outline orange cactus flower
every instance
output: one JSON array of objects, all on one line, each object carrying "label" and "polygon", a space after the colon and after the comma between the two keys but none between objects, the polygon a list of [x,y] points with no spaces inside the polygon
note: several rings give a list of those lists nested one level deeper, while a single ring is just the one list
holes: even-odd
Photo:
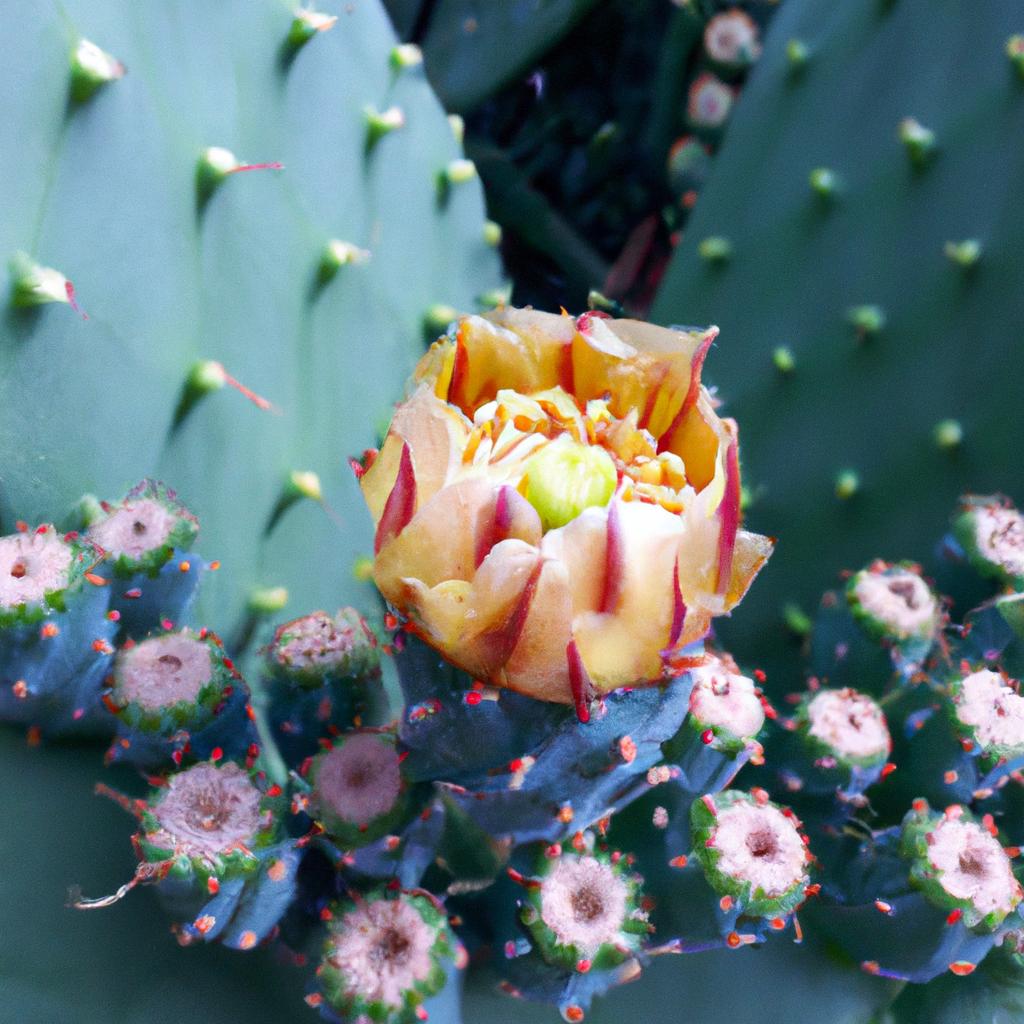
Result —
[{"label": "orange cactus flower", "polygon": [[455,335],[439,338],[416,367],[408,399],[398,408],[380,452],[360,481],[376,526],[374,578],[385,598],[408,618],[411,628],[472,676],[540,699],[577,705],[583,715],[591,694],[663,680],[669,656],[705,635],[712,617],[731,610],[771,552],[772,540],[739,529],[740,483],[736,424],[718,416],[699,374],[717,329],[689,333],[591,313],[576,318],[509,308],[460,320]]}]

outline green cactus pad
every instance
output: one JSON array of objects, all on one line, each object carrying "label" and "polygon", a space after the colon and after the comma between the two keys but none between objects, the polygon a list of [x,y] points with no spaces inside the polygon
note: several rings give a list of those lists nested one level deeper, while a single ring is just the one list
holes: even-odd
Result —
[{"label": "green cactus pad", "polygon": [[[440,207],[435,176],[462,155],[439,105],[415,68],[395,77],[389,59],[396,40],[382,7],[359,3],[332,28],[316,33],[286,64],[279,60],[295,11],[275,0],[233,0],[215,5],[185,0],[141,8],[130,0],[38,4],[16,0],[1,17],[8,58],[0,69],[0,91],[11,98],[0,131],[0,264],[22,250],[35,266],[60,268],[47,304],[25,307],[26,291],[0,268],[0,422],[0,524],[60,515],[85,493],[122,495],[133,482],[153,474],[173,485],[203,524],[203,552],[225,568],[206,579],[197,615],[226,633],[244,616],[246,595],[256,586],[285,585],[297,609],[368,598],[370,588],[352,579],[352,560],[369,547],[370,523],[345,460],[373,443],[381,411],[397,398],[419,352],[421,316],[434,303],[472,310],[476,294],[500,285],[498,257],[483,239],[485,217],[479,182],[460,183]],[[126,74],[69,109],[70,52],[82,35],[125,62]],[[240,161],[280,163],[284,169],[226,172],[200,209],[195,190],[197,161],[210,146],[227,149]],[[295,468],[316,472],[323,482],[323,502],[296,501],[264,535],[284,481]],[[405,124],[365,153],[365,105],[400,108]],[[327,284],[318,283],[320,260],[331,239],[344,239],[372,257],[342,265]],[[191,369],[203,360],[224,384],[179,408]],[[73,279],[86,321],[69,308],[65,280]]]},{"label": "green cactus pad", "polygon": [[[717,323],[725,339],[707,363],[742,431],[745,482],[765,488],[749,523],[782,538],[770,569],[743,605],[743,614],[721,628],[725,643],[774,674],[790,656],[789,640],[779,627],[787,601],[809,608],[842,569],[876,557],[927,560],[936,538],[922,523],[943,521],[961,492],[973,488],[1024,494],[1024,465],[1019,454],[1019,381],[1024,378],[1024,347],[1014,342],[1024,205],[1009,201],[1024,171],[1020,152],[1009,144],[1019,135],[1023,93],[1006,56],[1006,40],[1021,30],[1020,9],[1012,0],[941,12],[923,3],[846,0],[826,17],[812,0],[787,0],[774,17],[762,56],[730,121],[728,135],[650,313],[658,323]],[[925,167],[915,167],[899,134],[900,123],[911,117],[934,133],[937,144]],[[945,242],[974,238],[983,243],[984,255],[968,276],[945,257]],[[825,209],[808,187],[808,173],[814,167],[830,167],[842,181],[842,193]],[[711,235],[730,238],[735,254],[726,266],[709,267],[699,258],[698,243]],[[963,424],[963,442],[955,453],[937,448],[930,435],[935,424],[950,417]],[[856,468],[861,489],[848,503],[832,497],[837,473],[847,466]],[[772,370],[772,350],[782,341],[790,347],[799,370],[785,380]],[[956,77],[936,78],[936,52],[959,53]],[[799,40],[808,59],[794,76],[786,52],[790,40]],[[847,310],[870,308],[878,315],[847,323]]]}]

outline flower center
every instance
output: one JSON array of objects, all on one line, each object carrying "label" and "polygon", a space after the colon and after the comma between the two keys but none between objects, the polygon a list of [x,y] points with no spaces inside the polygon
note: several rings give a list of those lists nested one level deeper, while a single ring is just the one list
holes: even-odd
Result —
[{"label": "flower center", "polygon": [[762,828],[754,831],[749,834],[746,841],[748,849],[752,856],[759,858],[774,856],[778,851],[778,843],[774,832],[768,828]]},{"label": "flower center", "polygon": [[369,955],[371,960],[381,965],[387,964],[393,967],[403,967],[409,957],[411,949],[411,943],[407,936],[392,926],[383,930],[377,942],[370,951]]},{"label": "flower center", "polygon": [[576,920],[580,922],[591,922],[600,916],[603,912],[603,902],[599,894],[591,887],[587,886],[576,891],[571,898],[572,909]]},{"label": "flower center", "polygon": [[602,448],[583,445],[567,435],[563,435],[530,458],[525,464],[526,498],[537,511],[545,530],[558,528],[573,520],[586,508],[606,506],[614,493],[617,480],[616,467],[610,455]]},{"label": "flower center", "polygon": [[10,575],[16,579],[21,579],[25,577],[28,571],[28,570],[25,560],[17,560],[12,566],[10,570]]}]

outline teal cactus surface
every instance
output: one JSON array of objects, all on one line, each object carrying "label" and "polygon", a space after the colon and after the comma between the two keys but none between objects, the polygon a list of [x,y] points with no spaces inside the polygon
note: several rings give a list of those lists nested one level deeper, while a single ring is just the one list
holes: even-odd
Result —
[{"label": "teal cactus surface", "polygon": [[[744,424],[744,479],[758,498],[748,513],[752,523],[784,534],[771,566],[726,639],[768,667],[784,665],[788,641],[779,627],[787,601],[808,607],[842,568],[864,564],[873,557],[927,559],[935,538],[920,523],[943,521],[962,490],[1022,492],[1024,476],[1014,437],[1024,350],[1013,341],[1021,324],[1016,297],[1024,220],[1015,196],[1024,165],[1008,141],[1020,132],[1024,93],[1005,52],[1007,38],[1020,30],[1018,6],[1003,1],[968,11],[916,2],[851,1],[825,15],[816,3],[788,0],[780,8],[765,47],[650,315],[658,322],[716,322],[723,337],[709,361],[709,375],[726,383],[727,408]],[[983,253],[968,273],[945,256],[946,242],[978,239]],[[728,264],[709,266],[702,261],[703,238],[728,237],[732,250]],[[807,185],[815,168],[830,168],[838,183],[825,206]],[[935,444],[933,429],[951,418],[959,425],[954,445]],[[801,40],[808,56],[798,76],[790,72],[791,40]],[[961,74],[944,76],[932,57],[954,51]],[[772,366],[779,345],[791,354],[785,375]],[[934,137],[907,129],[909,117]]]},{"label": "teal cactus surface", "polygon": [[[239,623],[253,587],[285,586],[294,608],[305,610],[369,595],[351,576],[352,559],[368,549],[367,523],[345,458],[375,443],[374,428],[403,383],[417,351],[421,315],[435,302],[473,310],[475,295],[501,283],[497,256],[485,242],[483,205],[477,181],[462,182],[439,204],[435,177],[462,153],[419,67],[394,70],[388,58],[396,41],[383,10],[363,3],[293,52],[286,44],[294,12],[278,1],[209,5],[182,1],[169,4],[17,3],[5,6],[2,29],[11,53],[0,74],[6,104],[0,148],[0,265],[21,252],[58,273],[56,301],[24,307],[7,270],[0,271],[0,526],[66,515],[83,492],[113,499],[147,475],[169,480],[202,522],[202,549],[226,571],[207,575],[198,615],[226,633]],[[81,100],[69,101],[71,52],[84,37],[122,61],[127,72]],[[227,150],[237,164],[280,163],[283,167],[230,173],[197,191],[197,165],[210,146]],[[312,470],[323,480],[322,501],[298,500],[266,531],[293,471]],[[366,152],[366,106],[401,110],[404,124]],[[181,401],[192,368],[201,360],[213,374],[183,414]],[[337,241],[353,247],[328,281],[317,276],[322,256]],[[224,384],[224,373],[270,403],[267,409]],[[71,280],[83,320],[66,302],[63,279]],[[315,552],[330,549],[330,568]]]}]

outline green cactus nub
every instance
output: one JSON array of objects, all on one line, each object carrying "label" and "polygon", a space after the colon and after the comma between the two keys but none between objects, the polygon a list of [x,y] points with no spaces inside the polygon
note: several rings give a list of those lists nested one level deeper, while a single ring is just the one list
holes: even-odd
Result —
[{"label": "green cactus nub", "polygon": [[389,62],[393,70],[400,71],[421,66],[423,62],[423,52],[418,45],[410,43],[395,45],[389,54]]},{"label": "green cactus nub", "polygon": [[945,419],[935,425],[933,432],[934,441],[941,450],[951,451],[959,448],[963,440],[964,431],[961,423],[955,419]]},{"label": "green cactus nub", "polygon": [[478,305],[485,310],[500,308],[508,305],[511,297],[511,285],[507,285],[501,287],[489,290],[479,294],[476,298]]},{"label": "green cactus nub", "polygon": [[447,120],[453,136],[460,146],[463,144],[465,132],[465,122],[462,116],[458,114],[448,114]]},{"label": "green cactus nub", "polygon": [[423,315],[422,324],[426,340],[431,343],[444,333],[453,322],[458,319],[460,313],[453,307],[446,304],[434,304],[427,308]]},{"label": "green cactus nub", "polygon": [[605,312],[611,316],[617,318],[625,317],[626,313],[621,303],[595,289],[591,289],[588,293],[587,304],[589,310]]},{"label": "green cactus nub", "polygon": [[79,40],[71,56],[71,69],[70,92],[72,100],[77,103],[84,103],[101,87],[124,76],[125,68],[122,63],[85,38]]},{"label": "green cactus nub", "polygon": [[497,223],[491,220],[485,220],[482,233],[485,244],[494,248],[498,247],[501,243],[503,234],[501,226]]},{"label": "green cactus nub", "polygon": [[1006,45],[1006,54],[1012,65],[1016,70],[1020,77],[1024,80],[1024,34],[1015,34],[1008,39]]},{"label": "green cactus nub", "polygon": [[196,173],[197,202],[201,210],[228,176],[236,173],[257,170],[283,170],[283,165],[278,162],[266,162],[250,164],[241,163],[230,150],[216,145],[203,150],[197,162]]},{"label": "green cactus nub", "polygon": [[290,27],[285,46],[293,53],[297,51],[317,35],[331,29],[337,21],[337,17],[306,9],[300,9],[296,13]]},{"label": "green cactus nub", "polygon": [[868,304],[851,307],[847,312],[847,320],[854,328],[859,340],[863,340],[874,337],[884,329],[887,319],[885,311],[880,306]]},{"label": "green cactus nub", "polygon": [[791,74],[799,74],[806,66],[810,56],[810,52],[806,43],[797,38],[792,38],[787,42],[785,51],[787,60]]},{"label": "green cactus nub", "polygon": [[703,239],[698,245],[698,254],[703,261],[713,266],[722,266],[731,260],[733,252],[732,244],[727,238],[720,236],[710,236]]},{"label": "green cactus nub", "polygon": [[255,587],[249,593],[247,601],[247,607],[252,614],[259,615],[266,615],[275,614],[286,608],[289,598],[289,591],[284,586],[271,586],[269,587]]},{"label": "green cactus nub", "polygon": [[811,635],[813,624],[809,615],[797,604],[791,602],[784,605],[782,612],[782,619],[787,629],[796,637],[803,638]]},{"label": "green cactus nub", "polygon": [[366,105],[363,112],[366,125],[366,134],[365,149],[368,154],[374,149],[382,138],[391,133],[402,128],[405,124],[405,115],[400,107],[393,105],[382,111],[372,105]]},{"label": "green cactus nub", "polygon": [[830,201],[836,197],[839,189],[839,178],[832,169],[825,167],[817,167],[810,172],[808,180],[812,191],[823,200]]},{"label": "green cactus nub", "polygon": [[953,263],[966,271],[973,269],[978,263],[981,258],[983,250],[981,242],[976,239],[966,239],[961,241],[947,241],[944,247],[944,252],[947,258]]},{"label": "green cactus nub", "polygon": [[773,361],[774,365],[779,372],[784,375],[788,375],[793,373],[796,366],[795,357],[791,349],[787,346],[777,346],[773,352]]},{"label": "green cactus nub", "polygon": [[449,162],[447,166],[438,173],[436,180],[439,203],[443,205],[447,200],[453,188],[463,185],[474,180],[477,175],[477,169],[475,164],[472,160],[465,158],[458,158]]},{"label": "green cactus nub", "polygon": [[70,303],[71,292],[70,283],[65,276],[55,269],[43,266],[23,252],[18,252],[9,261],[9,270],[11,281],[11,302],[15,307],[26,308],[57,302],[62,303]]},{"label": "green cactus nub", "polygon": [[317,275],[318,283],[322,285],[331,280],[343,266],[358,266],[367,263],[371,257],[370,251],[359,247],[352,243],[332,238],[324,247],[318,267]]},{"label": "green cactus nub", "polygon": [[914,167],[920,169],[924,167],[934,155],[936,148],[936,140],[935,133],[921,124],[915,118],[909,117],[901,121],[899,127],[899,137],[905,148]]},{"label": "green cactus nub", "polygon": [[856,471],[852,469],[844,469],[837,474],[834,487],[836,497],[841,500],[846,501],[854,497],[860,489],[860,478]]},{"label": "green cactus nub", "polygon": [[315,472],[295,470],[288,473],[279,497],[269,517],[263,535],[269,535],[277,525],[284,513],[300,500],[307,499],[322,504],[323,498],[320,478]]}]

